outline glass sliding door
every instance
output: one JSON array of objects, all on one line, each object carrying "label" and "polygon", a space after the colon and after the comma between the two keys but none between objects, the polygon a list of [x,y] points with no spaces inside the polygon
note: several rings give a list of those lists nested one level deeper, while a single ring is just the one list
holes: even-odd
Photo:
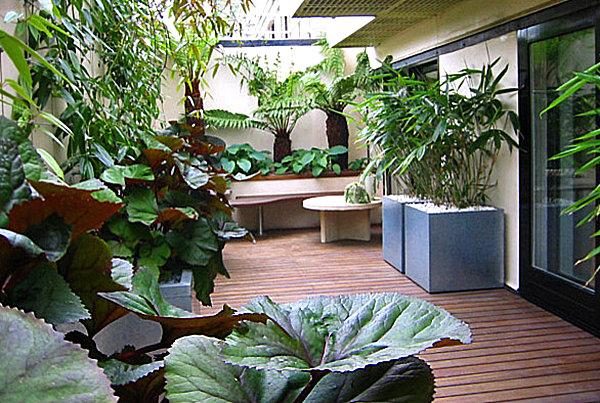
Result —
[{"label": "glass sliding door", "polygon": [[578,17],[546,23],[519,32],[519,53],[521,90],[520,99],[520,117],[526,139],[521,154],[521,198],[526,204],[521,221],[521,293],[526,297],[593,331],[600,326],[598,322],[598,298],[595,281],[589,281],[597,265],[594,261],[576,263],[597,245],[593,235],[596,231],[596,223],[578,224],[592,209],[574,214],[561,214],[564,209],[593,189],[598,182],[597,171],[592,169],[580,174],[574,173],[596,155],[577,155],[564,159],[551,159],[577,137],[587,133],[597,126],[597,116],[579,116],[596,107],[597,97],[595,86],[589,84],[555,108],[540,116],[541,112],[560,94],[555,90],[571,78],[574,72],[581,72],[596,63],[597,41],[594,12],[582,14]]}]

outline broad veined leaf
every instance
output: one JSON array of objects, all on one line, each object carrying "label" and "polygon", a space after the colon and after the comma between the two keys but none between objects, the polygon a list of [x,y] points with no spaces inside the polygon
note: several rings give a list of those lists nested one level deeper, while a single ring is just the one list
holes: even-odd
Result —
[{"label": "broad veined leaf", "polygon": [[44,165],[32,144],[17,124],[1,115],[0,118],[0,139],[7,139],[17,144],[23,167],[27,179],[38,181],[41,177],[42,173],[45,169]]},{"label": "broad veined leaf", "polygon": [[70,247],[66,255],[59,263],[59,270],[72,289],[81,299],[85,307],[92,314],[92,319],[83,321],[84,326],[88,329],[88,334],[92,337],[107,325],[126,314],[126,310],[112,304],[99,296],[98,292],[126,291],[126,287],[113,280],[112,273],[112,255],[110,249],[106,243],[97,237],[86,234],[77,239]]},{"label": "broad veined leaf", "polygon": [[90,179],[73,185],[74,188],[93,191],[92,196],[97,200],[101,202],[121,203],[122,201],[116,194],[103,183],[97,179]]},{"label": "broad veined leaf", "polygon": [[[310,378],[308,373],[293,371],[255,370],[225,363],[220,355],[223,341],[203,336],[187,336],[176,341],[166,359],[167,396],[172,403],[187,403],[205,401],[210,398],[217,402],[253,403],[272,402],[293,402],[300,392],[307,384]],[[304,401],[309,403],[386,402],[421,403],[431,402],[433,395],[433,375],[426,362],[414,357],[409,357],[404,359],[381,363],[351,372],[341,373],[334,372],[324,376]]]},{"label": "broad veined leaf", "polygon": [[[188,403],[206,401],[244,403],[293,402],[293,397],[298,395],[310,378],[309,374],[298,373],[294,375],[290,375],[276,371],[259,371],[227,364],[219,357],[220,341],[202,336],[191,336],[178,339],[170,350],[166,360],[167,398],[174,403]],[[282,398],[289,395],[287,399]]]},{"label": "broad veined leaf", "polygon": [[54,262],[58,260],[64,256],[70,243],[72,228],[70,225],[66,224],[62,217],[54,212],[43,221],[33,225],[26,230],[24,234],[43,250],[48,260]]},{"label": "broad veined leaf", "polygon": [[113,258],[112,261],[111,278],[112,276],[113,281],[121,285],[127,289],[129,289],[132,287],[133,271],[133,265],[129,262],[123,259]]},{"label": "broad veined leaf", "polygon": [[158,361],[152,362],[140,365],[129,364],[115,359],[111,359],[100,364],[101,366],[113,385],[123,385],[134,382],[143,377],[164,367],[164,361]]},{"label": "broad veined leaf", "polygon": [[167,208],[163,209],[158,212],[158,216],[155,222],[159,223],[163,223],[168,222],[175,223],[183,220],[192,219],[192,220],[197,219],[199,215],[194,208],[190,207],[176,207],[174,208]]},{"label": "broad veined leaf", "polygon": [[138,267],[147,267],[157,271],[163,266],[164,266],[171,255],[171,248],[166,241],[165,237],[160,231],[152,231],[152,242],[142,244],[139,249],[139,256],[137,262]]},{"label": "broad veined leaf", "polygon": [[127,210],[129,221],[133,223],[138,222],[142,223],[146,225],[151,225],[158,217],[158,207],[155,196],[152,190],[148,188],[137,187],[132,189],[130,195],[126,198],[127,202]]},{"label": "broad veined leaf", "polygon": [[209,219],[209,223],[214,233],[220,238],[225,240],[229,240],[239,238],[243,238],[249,234],[248,230],[239,226],[239,224],[223,211],[217,210]]},{"label": "broad veined leaf", "polygon": [[133,183],[140,183],[154,180],[154,176],[152,170],[149,166],[141,165],[132,165],[128,166],[113,166],[105,170],[101,175],[101,179],[109,183],[118,184],[125,187],[126,180],[130,181]]},{"label": "broad veined leaf", "polygon": [[182,222],[180,231],[171,231],[166,235],[166,239],[169,245],[177,251],[178,258],[187,263],[194,266],[203,266],[207,265],[211,258],[219,249],[218,240],[205,218],[200,218],[197,220],[189,220]]},{"label": "broad veined leaf", "polygon": [[7,304],[28,312],[32,312],[38,317],[52,324],[73,323],[85,319],[89,319],[90,315],[83,306],[79,297],[72,292],[64,278],[58,274],[55,268],[46,263],[39,265],[7,292]]},{"label": "broad veined leaf", "polygon": [[234,326],[245,320],[266,321],[266,316],[261,314],[242,314],[236,315],[232,309],[226,306],[222,311],[213,316],[202,317],[176,307],[164,300],[159,290],[157,273],[147,268],[141,268],[134,277],[132,290],[128,292],[116,292],[100,293],[99,295],[109,301],[134,313],[143,319],[154,321],[160,323],[163,329],[162,343],[168,348],[177,338],[192,334],[204,334],[219,337],[224,337],[230,333]]},{"label": "broad veined leaf", "polygon": [[187,164],[176,159],[176,164],[182,177],[188,186],[193,189],[198,189],[206,184],[210,181],[211,177],[206,171],[198,167]]},{"label": "broad veined leaf", "polygon": [[29,186],[27,182],[17,144],[8,139],[0,138],[0,227],[7,226],[8,220],[6,213],[15,205],[30,199],[31,193]]},{"label": "broad veined leaf", "polygon": [[238,329],[226,340],[226,345],[222,352],[226,360],[234,364],[263,369],[312,370],[326,370],[338,372],[352,371],[372,364],[404,358],[418,353],[437,344],[443,345],[469,343],[471,339],[469,326],[429,302],[395,293],[373,293],[327,297],[317,297],[290,304],[277,305],[267,297],[260,297],[253,300],[244,308],[248,312],[266,314],[271,320],[266,325],[249,323]]},{"label": "broad veined leaf", "polygon": [[64,341],[64,337],[42,321],[20,311],[0,306],[0,386],[0,401],[7,403],[47,402],[86,403],[116,402],[111,390],[109,381],[95,361],[87,357],[88,352],[71,343]]},{"label": "broad veined leaf", "polygon": [[39,192],[42,197],[27,201],[13,207],[9,214],[9,229],[22,234],[30,227],[43,221],[52,214],[56,214],[64,219],[67,224],[73,227],[72,235],[73,239],[90,230],[100,228],[104,221],[119,210],[121,203],[101,202],[93,196],[94,190],[85,190],[49,182],[40,182],[30,181],[33,187]]}]

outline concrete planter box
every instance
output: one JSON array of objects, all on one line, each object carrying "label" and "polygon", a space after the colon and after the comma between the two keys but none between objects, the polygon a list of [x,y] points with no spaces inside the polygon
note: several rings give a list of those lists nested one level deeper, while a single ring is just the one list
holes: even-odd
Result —
[{"label": "concrete planter box", "polygon": [[405,273],[405,241],[404,237],[405,233],[405,208],[406,204],[419,203],[421,202],[402,195],[390,195],[383,197],[382,218],[382,243],[383,259],[389,264],[401,273]]},{"label": "concrete planter box", "polygon": [[504,220],[503,211],[496,209],[468,210],[456,210],[428,212],[423,204],[405,205],[405,268],[407,277],[430,293],[496,288],[504,287]]},{"label": "concrete planter box", "polygon": [[[134,314],[130,313],[112,323],[98,333],[94,338],[99,350],[107,354],[111,354],[122,349],[126,345],[133,345],[137,348],[158,343],[162,336],[162,330],[159,324],[151,321],[143,320]],[[178,307],[191,312],[192,308],[192,272],[188,270],[182,272],[181,280],[176,283],[168,283],[160,285],[160,290],[163,298],[172,304]]]}]

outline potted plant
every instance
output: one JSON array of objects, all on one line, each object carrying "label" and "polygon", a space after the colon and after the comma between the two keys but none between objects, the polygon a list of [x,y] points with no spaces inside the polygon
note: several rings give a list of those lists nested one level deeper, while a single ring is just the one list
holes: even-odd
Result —
[{"label": "potted plant", "polygon": [[506,109],[497,96],[515,91],[511,88],[501,88],[500,83],[508,69],[507,65],[496,77],[492,70],[500,63],[499,59],[480,69],[466,69],[448,76],[443,83],[429,84],[407,80],[401,96],[407,100],[401,107],[402,132],[396,136],[403,148],[401,153],[393,157],[381,158],[387,166],[397,167],[396,171],[417,196],[428,203],[405,205],[404,221],[405,270],[408,277],[430,292],[452,291],[499,287],[503,286],[504,256],[504,218],[501,210],[487,206],[488,192],[495,184],[491,182],[491,176],[501,148],[505,144],[511,151],[517,144],[507,130],[508,126],[518,133],[518,120],[514,112]]},{"label": "potted plant", "polygon": [[[344,110],[348,105],[367,90],[372,82],[369,77],[371,72],[368,55],[362,51],[357,57],[357,65],[353,74],[344,75],[345,65],[343,52],[339,49],[329,47],[326,40],[316,42],[322,46],[321,54],[325,57],[320,63],[307,69],[306,82],[306,91],[312,95],[312,107],[323,111],[326,115],[326,134],[329,148],[339,146],[348,147],[349,133],[348,124]],[[336,156],[335,161],[343,170],[348,169],[348,152]]]},{"label": "potted plant", "polygon": [[290,136],[298,120],[311,109],[310,102],[304,91],[305,85],[303,79],[304,72],[295,72],[290,74],[283,80],[278,79],[278,70],[262,66],[258,59],[250,59],[244,56],[228,56],[222,60],[233,65],[237,73],[241,75],[242,83],[246,83],[250,95],[258,97],[258,107],[252,112],[252,116],[221,110],[206,111],[207,124],[217,128],[229,128],[238,129],[254,127],[269,132],[274,136],[273,151],[273,160],[278,163],[292,152],[292,142]]}]

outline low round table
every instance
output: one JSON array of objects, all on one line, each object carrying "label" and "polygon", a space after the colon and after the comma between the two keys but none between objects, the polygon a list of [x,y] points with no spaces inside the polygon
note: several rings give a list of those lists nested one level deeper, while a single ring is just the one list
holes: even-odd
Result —
[{"label": "low round table", "polygon": [[344,196],[325,196],[310,198],[303,201],[303,208],[311,210],[315,210],[320,212],[320,235],[322,243],[330,242],[343,239],[369,241],[371,237],[371,226],[370,211],[381,204],[381,199],[377,198],[370,203],[358,204],[350,204],[345,202]]}]

